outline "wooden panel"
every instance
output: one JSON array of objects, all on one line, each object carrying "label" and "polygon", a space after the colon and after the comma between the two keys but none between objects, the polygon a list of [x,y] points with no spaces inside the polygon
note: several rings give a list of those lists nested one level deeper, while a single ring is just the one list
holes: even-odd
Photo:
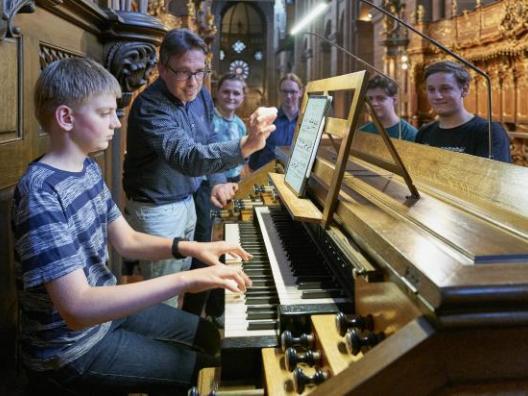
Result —
[{"label": "wooden panel", "polygon": [[9,94],[0,95],[0,144],[1,144],[20,137],[20,131],[18,123],[19,106],[19,91],[18,87],[19,81],[19,72],[17,55],[18,51],[17,47],[19,43],[15,40],[10,39],[0,42],[0,84],[2,91]]},{"label": "wooden panel", "polygon": [[358,314],[365,315],[372,314],[374,321],[374,331],[378,332],[382,331],[388,336],[393,335],[407,324],[421,315],[421,313],[411,299],[402,292],[394,283],[388,282],[381,282],[369,283],[358,277],[355,283],[355,297],[356,311]]},{"label": "wooden panel", "polygon": [[492,88],[492,114],[493,120],[497,121],[501,121],[502,113],[502,85],[499,76],[495,74],[496,75],[490,75]]},{"label": "wooden panel", "polygon": [[422,229],[448,246],[461,253],[474,264],[483,263],[502,262],[523,260],[528,261],[528,241],[514,235],[467,212],[441,201],[436,200],[424,193],[421,198],[410,206],[406,197],[407,193],[406,189],[394,179],[370,176],[364,177],[360,176],[356,177],[345,176],[344,185],[372,201],[376,201],[379,206],[385,205],[393,210],[395,214],[412,223],[419,224]]},{"label": "wooden panel", "polygon": [[15,267],[13,257],[13,246],[12,235],[10,225],[10,217],[11,203],[13,190],[9,188],[0,191],[0,235],[2,235],[0,246],[0,279],[0,368],[2,372],[7,369],[13,369],[13,362],[15,357],[16,349],[15,339],[16,335],[16,327],[18,310],[17,305],[15,277]]},{"label": "wooden panel", "polygon": [[[395,146],[414,180],[422,186],[426,185],[465,200],[465,205],[482,204],[496,218],[501,218],[517,229],[520,220],[524,222],[522,227],[526,230],[528,226],[527,218],[520,219],[518,214],[525,213],[527,203],[525,199],[528,186],[528,169],[479,157],[451,152],[437,148],[401,141],[393,140]],[[369,151],[378,156],[383,156],[378,137],[372,134],[358,134],[354,146],[363,151]],[[501,214],[500,209],[506,211]]]},{"label": "wooden panel", "polygon": [[437,361],[434,357],[434,346],[430,340],[434,334],[433,327],[422,317],[412,321],[395,334],[375,347],[356,362],[334,377],[318,386],[312,394],[321,396],[334,395],[424,395],[428,394],[446,381],[445,373],[439,372]]},{"label": "wooden panel", "polygon": [[[293,377],[286,369],[284,361],[284,354],[280,348],[262,348],[262,354],[266,387],[266,394],[271,396],[272,395],[291,396],[298,395],[294,390]],[[303,370],[307,375],[312,376],[314,372],[313,368],[302,366]],[[301,395],[308,395],[315,389],[313,386],[307,386]]]},{"label": "wooden panel", "polygon": [[208,395],[212,392],[216,390],[220,382],[220,367],[208,367],[200,370],[198,375],[197,384],[197,388],[200,395]]},{"label": "wooden panel", "polygon": [[508,122],[512,123],[516,122],[515,116],[516,114],[516,106],[515,93],[514,79],[512,73],[507,73],[504,77],[502,86],[501,103],[502,116],[501,117],[503,122]]},{"label": "wooden panel", "polygon": [[[0,361],[11,369],[15,368],[14,359],[17,309],[16,300],[15,273],[13,259],[13,242],[9,222],[9,213],[14,187],[30,162],[46,151],[49,139],[40,129],[34,115],[33,94],[34,86],[41,69],[41,44],[45,42],[61,49],[79,54],[86,54],[97,60],[102,60],[103,48],[97,36],[53,15],[37,6],[34,14],[17,14],[16,23],[23,35],[16,39],[7,39],[0,41],[0,88],[2,92],[0,97],[0,260],[2,264],[0,270]],[[96,157],[102,167],[106,180],[110,181],[111,150],[107,150],[104,155],[100,152]]]},{"label": "wooden panel", "polygon": [[516,89],[516,96],[515,94],[516,102],[516,117],[518,122],[524,123],[528,123],[528,100],[526,100],[526,93],[528,90],[528,76],[524,75],[518,79]]},{"label": "wooden panel", "polygon": [[470,88],[469,92],[464,101],[465,108],[470,112],[473,113],[478,113],[477,105],[478,89],[476,82],[473,80],[470,86]]},{"label": "wooden panel", "polygon": [[458,35],[457,40],[464,45],[468,45],[466,46],[477,44],[479,41],[480,32],[475,32],[475,27],[480,27],[480,14],[472,13],[463,18],[458,19],[457,34]]},{"label": "wooden panel", "polygon": [[337,118],[329,117],[328,117],[326,121],[324,132],[332,135],[336,137],[341,138],[345,135],[345,133],[348,129],[348,124],[347,120]]},{"label": "wooden panel", "polygon": [[309,198],[298,198],[285,183],[283,174],[270,173],[269,176],[278,193],[294,220],[315,223],[320,223],[322,219],[322,215],[318,208],[313,203]]},{"label": "wooden panel", "polygon": [[332,374],[335,375],[343,371],[352,363],[357,361],[363,357],[363,352],[355,356],[347,352],[344,338],[339,335],[335,323],[335,315],[313,315],[312,318],[313,329],[317,337],[317,343],[318,349],[322,351],[324,365],[328,366]]},{"label": "wooden panel", "polygon": [[[361,188],[356,192],[342,189],[336,212],[338,220],[362,249],[391,274],[398,274],[399,284],[428,303],[428,309],[435,311],[457,306],[460,312],[453,312],[441,319],[448,325],[466,325],[485,322],[499,323],[504,320],[524,323],[527,317],[521,304],[527,294],[528,275],[526,271],[526,260],[482,265],[463,265],[471,262],[456,247],[448,246],[449,242],[440,238],[442,227],[438,228],[440,235],[421,228],[423,219],[405,217],[397,208],[397,204],[377,201],[376,194],[368,193]],[[523,211],[511,211],[511,206],[527,204],[520,196],[507,196],[507,191],[495,200],[486,190],[493,184],[497,190],[499,184],[507,179],[518,180],[521,192],[528,176],[517,175],[518,170],[524,175],[527,169],[476,157],[459,155],[436,149],[438,155],[436,159],[433,151],[427,155],[422,155],[425,148],[411,143],[406,143],[404,148],[416,149],[413,165],[419,167],[414,171],[420,176],[418,186],[424,196],[430,195],[441,202],[447,202],[502,229],[504,236],[509,237],[515,233],[526,246],[528,220]],[[324,200],[326,189],[317,185],[328,178],[320,170],[324,164],[317,159],[314,173],[318,176],[310,185],[311,191],[320,203]],[[449,184],[464,177],[462,173],[472,173],[471,182],[477,183],[470,189],[459,187],[448,194]],[[431,183],[428,178],[434,171],[446,178],[443,190],[430,187]],[[515,313],[497,313],[497,301],[508,304]],[[411,212],[417,203],[411,201],[404,204]],[[443,166],[442,161],[449,157],[456,162]],[[493,170],[507,173],[496,179]],[[408,152],[402,148],[400,152],[405,162]],[[478,308],[479,314],[463,313]],[[452,230],[456,233],[457,223],[455,219]],[[445,170],[460,173],[460,177]],[[489,309],[488,315],[481,313]]]}]

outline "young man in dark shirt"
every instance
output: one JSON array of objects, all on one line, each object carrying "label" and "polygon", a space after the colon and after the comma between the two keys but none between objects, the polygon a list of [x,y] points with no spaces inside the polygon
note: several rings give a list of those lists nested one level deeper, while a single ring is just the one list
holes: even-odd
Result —
[{"label": "young man in dark shirt", "polygon": [[[426,86],[428,100],[439,119],[420,128],[416,137],[416,142],[457,152],[483,157],[489,157],[489,143],[488,122],[482,118],[468,112],[464,106],[464,98],[469,92],[470,75],[461,65],[448,61],[443,61],[428,66],[425,70]],[[492,122],[491,158],[502,162],[511,162],[508,136],[503,128],[499,124]]]},{"label": "young man in dark shirt", "polygon": [[[398,139],[402,139],[414,142],[417,131],[415,127],[399,117],[396,113],[397,91],[397,85],[393,82],[382,76],[377,75],[368,81],[366,89],[366,95],[370,102],[378,118],[390,137]],[[374,123],[371,121],[361,126],[360,130],[366,132],[379,133]]]}]

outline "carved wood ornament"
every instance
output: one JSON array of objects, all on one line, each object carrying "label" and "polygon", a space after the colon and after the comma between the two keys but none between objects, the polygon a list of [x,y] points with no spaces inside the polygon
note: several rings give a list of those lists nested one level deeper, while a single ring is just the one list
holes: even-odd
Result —
[{"label": "carved wood ornament", "polygon": [[32,13],[35,9],[35,5],[33,0],[1,0],[0,3],[0,42],[7,37],[14,37],[18,36],[20,32],[18,28],[14,24],[14,17],[19,13]]}]

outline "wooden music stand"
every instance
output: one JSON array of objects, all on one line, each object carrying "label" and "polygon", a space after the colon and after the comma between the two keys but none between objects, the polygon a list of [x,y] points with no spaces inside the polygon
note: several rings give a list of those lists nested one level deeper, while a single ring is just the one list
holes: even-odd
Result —
[{"label": "wooden music stand", "polygon": [[[284,182],[284,175],[271,173],[270,178],[283,202],[294,220],[317,223],[327,227],[332,220],[345,170],[362,105],[365,101],[365,94],[367,78],[367,71],[359,71],[350,74],[309,82],[306,87],[299,117],[293,142],[297,140],[299,129],[308,100],[309,94],[329,95],[330,92],[345,91],[350,91],[352,98],[347,119],[332,117],[327,117],[323,133],[328,134],[331,139],[338,138],[342,141],[339,149],[333,174],[329,184],[328,192],[321,211],[310,198],[298,198]],[[353,151],[354,155],[381,166],[386,169],[403,177],[413,197],[418,199],[419,195],[390,138],[374,112],[370,109],[375,124],[379,130],[385,144],[395,163],[393,164],[374,158],[366,153]]]}]

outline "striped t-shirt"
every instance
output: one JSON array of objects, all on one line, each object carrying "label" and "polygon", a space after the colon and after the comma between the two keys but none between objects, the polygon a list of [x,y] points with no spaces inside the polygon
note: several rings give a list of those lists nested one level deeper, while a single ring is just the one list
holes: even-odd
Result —
[{"label": "striped t-shirt", "polygon": [[107,244],[107,226],[121,215],[104,182],[99,167],[93,159],[86,158],[81,172],[69,172],[60,170],[39,162],[32,162],[18,184],[13,199],[12,225],[15,239],[15,256],[20,305],[22,314],[22,350],[25,364],[31,368],[40,371],[59,368],[83,355],[105,335],[110,326],[110,322],[77,331],[69,329],[53,305],[43,285],[82,268],[90,286],[116,285],[116,279],[106,265],[108,259]]}]

